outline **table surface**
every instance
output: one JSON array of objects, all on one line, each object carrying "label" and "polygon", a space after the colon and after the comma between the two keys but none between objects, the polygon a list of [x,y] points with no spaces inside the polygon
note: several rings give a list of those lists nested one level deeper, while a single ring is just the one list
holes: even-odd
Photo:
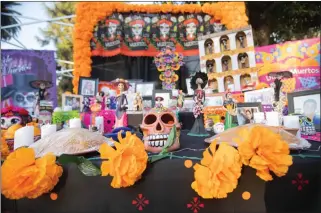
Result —
[{"label": "table surface", "polygon": [[[128,213],[132,212],[179,213],[199,213],[213,212],[224,213],[268,213],[301,212],[307,213],[321,212],[321,158],[308,158],[294,157],[294,164],[290,167],[287,175],[280,178],[276,177],[270,182],[265,182],[257,177],[254,169],[244,166],[237,188],[224,199],[201,199],[191,187],[194,177],[194,169],[184,167],[184,159],[164,159],[148,165],[147,169],[144,173],[142,179],[133,186],[128,188],[115,189],[110,186],[111,177],[87,177],[81,174],[75,165],[64,166],[64,172],[58,184],[53,191],[58,194],[58,200],[52,201],[48,193],[34,200],[25,199],[14,201],[9,201],[2,196],[2,212],[35,212],[58,213]],[[182,131],[181,138],[181,149],[187,148],[196,149],[205,149],[209,145],[203,142],[204,138],[193,137],[187,136],[187,131]],[[183,150],[174,154],[176,155],[202,157],[202,151]],[[242,200],[242,193],[246,191],[250,192],[252,197],[248,200]],[[135,203],[141,200],[143,204],[140,211],[139,205]],[[321,143],[313,142],[313,148],[318,147]],[[199,203],[198,207],[194,210],[193,202]],[[311,153],[321,155],[321,151]]]}]

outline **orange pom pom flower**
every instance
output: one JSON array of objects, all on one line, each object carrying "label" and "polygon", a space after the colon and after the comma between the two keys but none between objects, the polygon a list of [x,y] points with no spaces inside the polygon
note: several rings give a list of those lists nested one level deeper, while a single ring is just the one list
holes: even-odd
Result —
[{"label": "orange pom pom flower", "polygon": [[56,165],[56,158],[53,154],[49,153],[42,157],[35,160],[35,153],[33,149],[29,148],[19,148],[13,152],[8,156],[6,160],[3,164],[1,168],[2,176],[2,193],[6,198],[11,199],[32,198],[36,198],[42,195],[42,194],[50,192],[58,182],[59,178],[62,174],[63,170],[60,166]]},{"label": "orange pom pom flower", "polygon": [[244,164],[249,166],[257,170],[257,176],[266,181],[269,181],[273,179],[270,173],[271,170],[279,177],[283,176],[287,173],[289,165],[292,165],[292,156],[290,155],[289,146],[287,142],[283,141],[280,134],[276,134],[271,130],[263,126],[256,126],[250,129],[244,127],[239,134],[239,142],[238,140],[239,148],[238,146],[239,153]]},{"label": "orange pom pom flower", "polygon": [[134,185],[135,182],[140,179],[142,174],[145,170],[147,165],[148,156],[145,150],[144,144],[136,135],[132,135],[130,132],[126,132],[125,138],[121,138],[121,132],[119,132],[118,137],[119,143],[115,141],[116,150],[106,144],[101,145],[99,151],[101,155],[101,159],[108,159],[108,161],[103,161],[101,165],[102,176],[106,176],[108,175],[113,176],[113,179],[110,185],[114,188],[128,187],[129,186]]},{"label": "orange pom pom flower", "polygon": [[226,198],[228,193],[232,192],[237,186],[239,178],[241,174],[242,164],[238,151],[227,143],[221,143],[218,149],[216,151],[216,142],[212,142],[210,146],[204,151],[203,155],[203,159],[201,160],[201,164],[197,164],[194,166],[195,174],[194,172],[195,180],[191,186],[201,197],[206,199],[217,198]]}]

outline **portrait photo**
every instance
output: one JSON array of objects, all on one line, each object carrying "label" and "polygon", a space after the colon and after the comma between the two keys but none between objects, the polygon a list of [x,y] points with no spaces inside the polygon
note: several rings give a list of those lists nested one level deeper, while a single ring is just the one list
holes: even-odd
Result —
[{"label": "portrait photo", "polygon": [[249,124],[254,123],[254,113],[261,112],[262,110],[262,108],[261,103],[238,103],[236,107],[237,118],[238,124],[239,126]]},{"label": "portrait photo", "polygon": [[136,85],[136,92],[141,94],[142,97],[151,97],[153,96],[153,92],[155,87],[155,84],[152,82],[147,82],[149,83],[145,82],[143,83],[137,82]]},{"label": "portrait photo", "polygon": [[272,88],[267,88],[263,89],[257,90],[245,92],[244,95],[244,102],[261,102],[262,105],[272,105],[274,100],[274,89]]},{"label": "portrait photo", "polygon": [[289,113],[293,113],[305,115],[306,116],[313,121],[314,127],[315,125],[316,130],[320,131],[320,90],[307,90],[309,91],[305,91],[290,93],[288,95]]},{"label": "portrait photo", "polygon": [[83,100],[83,96],[81,95],[65,94],[63,94],[62,97],[62,107],[68,106],[72,108],[72,110],[78,111],[82,111],[83,103],[82,105]]},{"label": "portrait photo", "polygon": [[78,92],[80,95],[87,96],[95,96],[97,94],[98,90],[98,79],[88,78],[84,77],[80,77],[79,80],[79,87]]},{"label": "portrait photo", "polygon": [[161,103],[165,108],[169,108],[170,102],[172,97],[171,95],[172,91],[170,90],[155,90],[153,94],[153,105],[155,108],[156,99],[155,101],[156,97],[160,97],[164,99],[161,102]]}]

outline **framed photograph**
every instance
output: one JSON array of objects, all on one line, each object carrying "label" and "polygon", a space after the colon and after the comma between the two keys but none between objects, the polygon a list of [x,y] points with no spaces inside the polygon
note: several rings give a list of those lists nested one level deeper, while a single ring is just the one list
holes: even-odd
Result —
[{"label": "framed photograph", "polygon": [[79,80],[79,84],[78,93],[79,95],[88,96],[95,96],[97,94],[98,90],[98,79],[84,77],[80,77]]},{"label": "framed photograph", "polygon": [[258,112],[262,112],[262,107],[260,102],[253,102],[251,103],[237,103],[236,106],[237,119],[238,123],[239,126],[247,124],[254,123],[254,113]]},{"label": "framed photograph", "polygon": [[172,96],[172,91],[170,90],[154,90],[153,97],[153,107],[155,107],[155,102],[156,104],[155,98],[157,97],[161,97],[163,98],[162,105],[167,108],[169,108],[170,103]]},{"label": "framed photograph", "polygon": [[317,89],[316,90],[312,90],[296,92],[287,94],[288,101],[289,113],[295,113],[302,114],[306,116],[312,120],[314,124],[317,131],[320,131],[320,91],[321,90]]},{"label": "framed photograph", "polygon": [[207,94],[205,100],[204,106],[223,106],[224,96],[224,94],[218,93],[216,94]]},{"label": "framed photograph", "polygon": [[128,81],[130,85],[130,86],[127,92],[130,93],[135,93],[136,91],[136,84],[141,83],[143,83],[143,80],[141,79],[132,79],[128,80]]},{"label": "framed photograph", "polygon": [[143,98],[146,97],[151,97],[153,96],[153,92],[155,88],[155,83],[153,82],[138,82],[136,85],[136,92],[140,93]]},{"label": "framed photograph", "polygon": [[62,94],[62,107],[69,106],[73,109],[72,110],[80,111],[81,113],[83,106],[83,97],[82,95],[66,94]]},{"label": "framed photograph", "polygon": [[209,107],[204,107],[203,111],[204,113],[204,126],[206,130],[210,131],[214,130],[213,129],[214,124],[218,122],[222,122],[222,118],[225,118],[226,110],[223,106],[207,106]]},{"label": "framed photograph", "polygon": [[108,92],[109,96],[110,97],[116,97],[117,95],[117,90],[114,85],[110,82],[104,81],[100,81],[98,85],[98,92],[102,92],[101,91],[105,93],[106,95]]},{"label": "framed photograph", "polygon": [[193,111],[194,101],[191,97],[186,97],[184,100],[184,104],[182,109],[180,110],[183,111],[187,112],[191,112]]},{"label": "framed photograph", "polygon": [[274,101],[274,89],[272,88],[267,88],[263,89],[257,90],[245,92],[244,95],[244,101],[245,103],[250,102],[261,102],[262,105],[272,105]]},{"label": "framed photograph", "polygon": [[194,93],[194,91],[191,87],[191,83],[190,85],[191,78],[187,78],[185,79],[186,83],[187,91],[188,95],[193,95]]}]

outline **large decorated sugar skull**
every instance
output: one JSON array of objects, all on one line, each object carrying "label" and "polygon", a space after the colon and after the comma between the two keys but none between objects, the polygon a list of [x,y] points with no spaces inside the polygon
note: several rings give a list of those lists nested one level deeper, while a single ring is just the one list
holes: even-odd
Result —
[{"label": "large decorated sugar skull", "polygon": [[140,126],[143,132],[144,138],[143,139],[146,151],[157,153],[161,152],[163,147],[167,144],[167,140],[171,130],[174,125],[176,126],[176,137],[174,142],[172,146],[168,147],[168,151],[172,151],[178,149],[180,145],[179,142],[180,132],[181,126],[177,119],[175,115],[171,110],[167,109],[158,110],[154,108],[152,109],[144,116],[142,124]]},{"label": "large decorated sugar skull", "polygon": [[306,116],[302,115],[299,116],[300,122],[300,130],[302,135],[314,135],[316,134],[316,130],[314,124],[312,120]]},{"label": "large decorated sugar skull", "polygon": [[3,108],[1,111],[1,128],[2,130],[6,130],[13,125],[18,124],[23,125],[23,126],[32,121],[32,119],[28,111],[23,108],[19,107],[9,106],[11,107]]}]

